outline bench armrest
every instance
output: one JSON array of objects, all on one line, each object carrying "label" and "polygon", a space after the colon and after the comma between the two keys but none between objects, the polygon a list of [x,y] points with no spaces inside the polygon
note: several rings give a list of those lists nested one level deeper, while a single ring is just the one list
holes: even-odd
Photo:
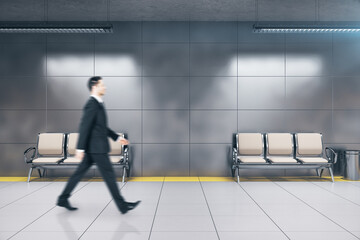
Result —
[{"label": "bench armrest", "polygon": [[233,148],[232,154],[233,160],[234,165],[236,162],[237,164],[237,149],[235,148]]},{"label": "bench armrest", "polygon": [[127,146],[125,147],[124,148],[124,162],[127,163],[129,159],[129,147]]},{"label": "bench armrest", "polygon": [[[325,150],[325,154],[327,159],[334,164],[337,162],[338,155],[335,150],[329,147],[326,147]],[[328,154],[331,153],[334,157],[332,160],[332,157]]]},{"label": "bench armrest", "polygon": [[[25,163],[31,163],[32,161],[35,157],[36,152],[36,148],[34,147],[30,147],[24,151],[24,159]],[[31,152],[32,150],[33,152],[30,158],[28,157],[28,153]]]}]

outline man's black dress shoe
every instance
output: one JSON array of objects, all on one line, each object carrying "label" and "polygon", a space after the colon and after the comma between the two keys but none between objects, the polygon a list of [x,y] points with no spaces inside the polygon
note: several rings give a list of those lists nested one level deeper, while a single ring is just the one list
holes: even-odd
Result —
[{"label": "man's black dress shoe", "polygon": [[79,208],[73,207],[71,206],[68,200],[62,200],[64,201],[59,201],[57,202],[57,206],[63,207],[71,211],[77,210]]},{"label": "man's black dress shoe", "polygon": [[141,201],[138,201],[133,203],[131,202],[124,202],[120,207],[119,205],[119,209],[122,214],[126,214],[129,211],[134,209]]},{"label": "man's black dress shoe", "polygon": [[137,207],[137,205],[142,201],[137,201],[135,202],[127,202],[128,206],[130,209],[135,209],[133,208]]}]

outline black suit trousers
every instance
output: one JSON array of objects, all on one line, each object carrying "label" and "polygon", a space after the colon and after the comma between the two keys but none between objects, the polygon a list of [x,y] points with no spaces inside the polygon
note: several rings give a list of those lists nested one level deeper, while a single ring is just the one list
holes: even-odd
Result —
[{"label": "black suit trousers", "polygon": [[124,204],[124,200],[120,193],[119,189],[117,185],[116,178],[114,170],[107,153],[99,154],[92,154],[86,153],[82,161],[75,172],[71,177],[68,182],[64,190],[60,196],[59,195],[59,200],[65,200],[69,198],[71,193],[78,183],[82,178],[87,171],[95,162],[97,166],[118,208]]}]

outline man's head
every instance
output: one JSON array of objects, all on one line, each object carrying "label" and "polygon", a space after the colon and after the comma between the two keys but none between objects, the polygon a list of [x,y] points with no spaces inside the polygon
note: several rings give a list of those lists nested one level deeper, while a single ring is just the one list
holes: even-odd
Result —
[{"label": "man's head", "polygon": [[105,94],[106,90],[106,88],[101,77],[97,76],[93,76],[95,77],[91,77],[88,82],[88,87],[91,93],[91,94],[95,95],[102,96]]}]

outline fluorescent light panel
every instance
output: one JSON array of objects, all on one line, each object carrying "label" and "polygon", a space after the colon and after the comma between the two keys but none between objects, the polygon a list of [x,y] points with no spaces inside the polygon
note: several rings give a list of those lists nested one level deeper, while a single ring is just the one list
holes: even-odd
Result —
[{"label": "fluorescent light panel", "polygon": [[255,33],[333,33],[331,32],[338,33],[351,33],[360,32],[360,26],[329,26],[315,25],[303,26],[305,25],[297,26],[291,25],[287,26],[283,25],[255,25],[254,24],[253,29]]},{"label": "fluorescent light panel", "polygon": [[85,23],[74,24],[68,23],[26,23],[22,24],[16,23],[12,23],[10,24],[0,24],[0,33],[112,33],[112,25],[107,23],[96,24],[92,23],[91,24]]}]

